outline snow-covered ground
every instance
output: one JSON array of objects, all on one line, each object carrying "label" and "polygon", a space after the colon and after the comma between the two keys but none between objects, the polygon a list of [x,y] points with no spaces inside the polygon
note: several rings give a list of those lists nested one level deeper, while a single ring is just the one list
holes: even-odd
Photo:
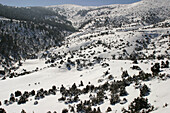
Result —
[{"label": "snow-covered ground", "polygon": [[[44,63],[51,58],[50,57],[38,59],[31,60],[21,61],[23,64],[14,73],[21,73],[25,71],[23,70],[30,71],[38,69],[30,74],[14,78],[8,78],[0,81],[0,99],[2,103],[2,107],[9,113],[14,113],[19,112],[23,109],[29,113],[33,112],[36,113],[45,113],[49,111],[54,111],[61,112],[64,108],[68,108],[68,104],[57,100],[62,96],[58,90],[55,95],[45,96],[45,98],[38,100],[38,105],[34,105],[35,100],[33,96],[28,98],[28,102],[24,104],[18,105],[16,101],[14,104],[7,105],[3,104],[5,100],[10,98],[10,94],[18,90],[24,93],[24,91],[30,91],[34,90],[37,91],[42,88],[46,90],[50,89],[54,84],[58,89],[63,85],[67,88],[71,87],[73,83],[80,84],[80,81],[83,81],[84,86],[79,88],[81,89],[86,86],[89,82],[93,85],[98,86],[108,81],[110,82],[114,80],[122,80],[121,76],[123,71],[127,70],[130,76],[137,75],[139,74],[139,70],[134,70],[131,68],[133,65],[137,65],[146,73],[151,73],[151,68],[153,64],[159,62],[160,64],[162,60],[138,60],[138,64],[133,64],[133,61],[129,60],[113,60],[112,55],[118,56],[123,50],[115,47],[118,46],[122,43],[127,43],[128,42],[134,46],[128,47],[124,47],[127,51],[128,55],[129,54],[136,50],[134,49],[136,46],[136,40],[142,40],[144,35],[152,35],[150,40],[155,42],[156,48],[153,50],[158,51],[160,50],[163,51],[163,48],[159,47],[159,38],[169,30],[169,28],[153,28],[149,29],[146,29],[142,31],[134,31],[136,32],[128,31],[121,31],[117,30],[109,31],[108,30],[109,34],[98,36],[99,32],[93,33],[88,33],[84,34],[79,37],[79,33],[75,33],[76,35],[73,34],[66,38],[65,45],[60,47],[52,48],[44,53],[47,53],[54,57],[54,56],[60,52],[61,55],[68,53],[67,55],[63,57],[64,63],[59,65],[60,59],[56,59],[54,63]],[[167,89],[170,84],[170,79],[162,80],[155,78],[147,82],[141,82],[141,84],[147,84],[151,91],[150,95],[146,96],[151,104],[155,106],[155,111],[152,112],[158,113],[162,112],[166,113],[170,110],[169,106],[164,108],[165,103],[170,103],[169,97],[170,91]],[[139,89],[135,89],[133,82],[131,85],[126,88],[128,94],[125,98],[127,99],[127,103],[123,104],[119,104],[111,105],[109,99],[104,100],[104,103],[100,105],[94,107],[100,106],[101,111],[105,112],[109,106],[113,111],[111,112],[116,112],[120,113],[123,107],[127,109],[129,105],[134,99],[134,98],[139,97],[140,93]],[[68,51],[75,52],[75,56],[70,60],[74,61],[77,59],[85,59],[90,62],[92,62],[94,56],[106,58],[99,63],[96,63],[92,66],[86,66],[80,71],[76,69],[76,66],[71,66],[71,70],[68,70],[65,65],[67,64],[67,59],[72,56]],[[94,46],[98,40],[103,40],[101,41],[107,44],[113,44],[111,49],[106,48],[102,45]],[[164,51],[168,50],[169,55],[168,44],[166,41],[170,40],[168,38],[164,38],[164,43],[161,45],[165,45]],[[113,75],[114,79],[109,81],[108,76],[104,76],[104,73],[109,69],[109,75]],[[78,97],[82,100],[87,100],[90,93],[86,94],[83,94]],[[166,69],[162,69],[162,73],[170,74],[170,69],[168,68]],[[107,67],[102,67],[101,63],[107,63],[110,65]],[[145,55],[150,54],[150,52],[147,53],[146,50],[141,50]],[[86,56],[86,58],[78,56],[78,52],[79,53]],[[94,52],[95,50],[95,55],[88,55]],[[105,94],[110,95],[109,90]],[[55,66],[51,66],[51,64],[58,64]],[[148,44],[148,48],[152,45]],[[165,55],[167,53],[160,52]],[[103,50],[108,50],[104,53]],[[41,56],[42,52],[38,55]],[[162,61],[168,60],[167,58]],[[87,48],[82,50],[81,48]],[[122,100],[124,97],[120,97]],[[100,32],[101,34],[104,30]],[[91,36],[91,38],[86,38]],[[73,103],[73,105],[78,103]]]},{"label": "snow-covered ground", "polygon": [[[67,19],[67,20],[71,21],[73,26],[77,28],[82,27],[80,26],[86,22],[87,22],[86,27],[85,25],[86,28],[91,27],[95,27],[96,22],[107,24],[110,20],[111,27],[114,22],[115,21],[119,23],[119,22],[126,23],[126,21],[131,22],[138,24],[148,24],[143,21],[143,20],[147,18],[150,14],[154,16],[154,18],[151,17],[151,21],[154,22],[152,19],[158,19],[158,20],[169,17],[169,10],[170,5],[169,0],[142,0],[140,1],[135,3],[129,4],[117,4],[102,6],[97,7],[81,6],[74,5],[68,4],[64,5],[48,6],[45,8],[49,8],[49,9],[57,12],[61,15],[65,16]],[[150,16],[148,20],[149,22],[150,20]]]},{"label": "snow-covered ground", "polygon": [[[98,19],[102,22],[101,16],[102,18],[101,12],[105,12],[105,17],[115,18],[111,16],[118,16],[123,15],[129,18],[134,14],[133,18],[134,22],[123,25],[117,28],[111,28],[107,26],[102,26],[97,28],[93,28],[94,21],[89,23],[77,32],[72,34],[66,38],[61,47],[53,47],[46,51],[41,51],[38,55],[38,59],[21,60],[21,63],[17,62],[14,66],[17,67],[13,70],[11,70],[11,74],[7,75],[0,80],[0,95],[1,107],[5,109],[7,113],[19,113],[23,109],[28,113],[47,113],[48,111],[61,113],[64,108],[69,109],[70,106],[74,106],[75,110],[76,110],[78,104],[82,101],[91,99],[91,97],[95,97],[99,90],[80,94],[78,95],[80,100],[78,102],[68,103],[58,100],[62,95],[60,89],[62,85],[67,89],[71,88],[74,83],[76,83],[78,89],[83,90],[88,85],[93,85],[96,87],[101,86],[106,83],[114,83],[114,81],[122,81],[122,73],[127,71],[130,77],[134,77],[140,74],[142,72],[152,74],[151,67],[153,67],[155,63],[160,63],[169,61],[170,57],[170,36],[169,19],[154,24],[148,25],[144,23],[137,23],[138,19],[146,14],[152,8],[148,7],[153,3],[152,7],[153,9],[159,6],[159,8],[165,6],[169,12],[169,4],[164,4],[170,0],[163,0],[163,2],[156,0],[143,0],[137,3],[122,5],[114,5],[98,7],[86,7],[71,5],[63,5],[46,7],[55,11],[59,9],[59,14],[64,15],[72,22],[75,27],[80,27],[80,24],[88,18],[88,17]],[[146,84],[150,89],[149,95],[143,97],[148,98],[148,102],[155,107],[154,108],[153,113],[166,113],[170,112],[170,93],[169,89],[170,81],[170,67],[166,68],[160,68],[160,71],[158,75],[147,81],[142,80],[138,80],[139,84],[143,85]],[[91,108],[96,108],[100,107],[102,113],[105,113],[109,106],[112,110],[111,113],[121,113],[123,108],[127,109],[130,104],[135,98],[140,96],[140,89],[135,88],[135,80],[126,87],[128,95],[124,96],[120,96],[120,100],[127,99],[127,101],[123,104],[117,103],[114,105],[110,104],[111,95],[112,95],[110,90],[103,91],[108,98],[104,98],[104,102]],[[15,94],[15,91],[19,90],[23,93],[26,91],[30,92],[34,90],[36,95],[40,89],[48,90],[51,89],[55,85],[56,87],[55,94],[46,95],[41,99],[35,99],[35,96],[29,96],[27,102],[19,105],[17,100],[13,103],[3,103],[12,96],[11,93]],[[137,59],[137,64],[133,63],[135,58]],[[141,69],[131,69],[135,66]],[[84,86],[79,86],[82,80]],[[167,18],[169,13],[165,15],[159,12]],[[109,17],[107,11],[111,11]],[[20,96],[15,98],[20,100]],[[81,16],[84,12],[85,16]],[[78,11],[80,14],[76,15]],[[153,10],[157,12],[157,9]],[[20,67],[19,64],[23,64]],[[4,69],[1,66],[0,69]]]},{"label": "snow-covered ground", "polygon": [[[70,70],[64,69],[62,70],[55,67],[51,68],[49,68],[27,75],[16,78],[4,80],[5,81],[0,81],[0,87],[1,85],[0,92],[0,100],[8,99],[9,98],[11,93],[13,93],[18,90],[23,92],[26,91],[30,91],[34,89],[36,91],[42,88],[44,89],[48,89],[55,85],[59,88],[62,84],[68,88],[69,86],[70,88],[73,83],[80,84],[81,79],[85,85],[89,83],[87,82],[91,82],[91,84],[99,85],[98,80],[100,79],[104,79],[104,81],[108,81],[108,79],[102,77],[103,73],[108,69],[106,68],[102,68],[101,65],[97,65],[90,69],[86,69],[82,71],[78,71],[74,69]],[[3,104],[1,107],[5,108],[8,113],[13,113],[20,112],[23,108],[26,112],[31,113],[31,112],[40,113],[45,113],[49,111],[54,111],[61,112],[63,108],[67,108],[69,106],[63,102],[59,102],[58,99],[61,95],[58,90],[58,92],[54,95],[48,96],[41,100],[38,100],[38,105],[34,105],[35,99],[34,101],[34,97],[30,97],[28,102],[25,104],[17,105],[17,103],[12,104],[7,106]],[[170,84],[170,79],[164,80],[166,81],[155,79],[152,80],[148,82],[143,82],[142,84],[146,83],[150,89],[151,87],[151,92],[149,96],[147,96],[148,99],[151,104],[158,108],[159,109],[153,112],[157,113],[163,112],[166,113],[170,110],[169,105],[167,108],[163,108],[164,103],[170,103],[169,97],[170,93],[168,89]],[[124,60],[123,61],[117,60],[112,60],[114,61],[109,61],[110,66],[110,74],[112,74],[115,80],[120,78],[120,76],[122,73],[121,67],[124,70],[128,70],[129,75],[139,74],[139,71],[133,70],[129,67],[133,66],[132,61]],[[105,100],[104,104],[100,105],[102,112],[106,111],[108,106],[110,106],[113,110],[118,112],[119,113],[120,113],[123,107],[127,108],[130,103],[131,102],[132,102],[134,98],[139,96],[139,89],[135,89],[134,84],[132,84],[126,88],[129,95],[127,96],[126,97],[128,101],[126,104],[120,105],[122,104],[110,105],[109,100]],[[29,60],[22,64],[24,68],[28,70],[31,69],[35,65],[31,63],[34,62],[38,68],[42,66],[41,61],[37,60],[37,61],[33,60],[33,61]],[[141,63],[138,64],[141,68],[143,70],[146,72],[150,72],[151,65],[150,63],[156,61],[149,61],[149,64]],[[81,95],[79,98],[83,100],[88,99],[88,95]],[[166,69],[161,73],[170,73],[170,69]],[[41,62],[38,64],[35,62]]]}]

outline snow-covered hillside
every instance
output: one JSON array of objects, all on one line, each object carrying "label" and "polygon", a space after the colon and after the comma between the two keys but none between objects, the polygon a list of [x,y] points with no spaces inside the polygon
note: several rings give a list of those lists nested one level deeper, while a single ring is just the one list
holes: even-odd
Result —
[{"label": "snow-covered hillside", "polygon": [[170,16],[169,9],[170,11],[170,7],[169,0],[143,0],[141,1],[136,3],[130,4],[120,4],[104,6],[96,7],[89,7],[81,6],[69,5],[51,6],[45,7],[57,12],[61,15],[65,16],[69,21],[71,21],[73,26],[78,28],[87,27],[87,26],[91,28],[92,27],[108,26],[112,27],[115,26],[115,27],[129,23],[134,23],[141,24],[143,25],[161,21]]},{"label": "snow-covered hillside", "polygon": [[[95,7],[85,7],[73,5],[47,6],[51,10],[56,11],[61,15],[65,16],[77,28],[83,25],[78,31],[73,33],[65,38],[61,45],[52,47],[43,51],[36,53],[37,58],[31,59],[22,59],[13,65],[8,66],[4,75],[3,66],[0,66],[0,109],[0,113],[4,110],[8,113],[71,113],[104,113],[108,112],[113,113],[166,113],[170,112],[170,93],[169,89],[170,81],[170,70],[169,66],[170,54],[170,18],[169,0],[143,0],[134,4],[114,5]],[[7,30],[7,28],[11,28],[10,32],[14,31],[11,26],[10,26],[0,28]],[[6,22],[6,17],[1,19]],[[118,26],[120,22],[122,26]],[[38,31],[34,33],[40,34]]]},{"label": "snow-covered hillside", "polygon": [[[163,27],[168,20],[153,26],[148,26],[135,30],[131,29],[131,27],[112,29],[114,30],[108,30],[88,32],[87,31],[74,33],[66,38],[63,46],[49,49],[48,51],[39,53],[39,59],[22,61],[16,64],[17,70],[11,70],[11,74],[5,79],[0,81],[1,91],[0,95],[1,105],[8,113],[21,112],[23,108],[26,112],[45,113],[49,111],[54,112],[61,112],[65,108],[70,111],[73,107],[75,112],[87,109],[87,107],[99,109],[99,107],[101,112],[106,112],[109,106],[113,112],[121,113],[123,108],[127,109],[130,104],[136,97],[140,97],[141,93],[141,88],[145,83],[150,90],[143,98],[148,98],[149,103],[154,106],[153,111],[157,113],[161,112],[165,113],[170,110],[169,105],[169,96],[170,92],[168,91],[170,72],[169,64],[165,63],[169,60],[169,27]],[[160,63],[160,72],[154,74],[151,69],[156,63]],[[114,95],[120,96],[114,104],[112,103],[113,93],[114,89],[116,91]],[[85,104],[85,100],[91,103],[84,106],[85,108],[79,108],[81,101]],[[102,92],[101,102],[97,102],[93,99],[99,98],[99,92]],[[121,87],[124,87],[127,93],[123,94],[119,92]],[[20,91],[24,95],[12,98],[17,95],[16,91]],[[118,84],[118,93],[112,84]],[[66,91],[74,91],[72,92],[62,92],[63,87],[67,89]],[[88,90],[87,87],[92,87],[93,85],[94,89]],[[119,82],[124,84],[119,86]],[[106,86],[106,90],[102,88]],[[76,84],[76,89],[75,87],[74,83]]]}]

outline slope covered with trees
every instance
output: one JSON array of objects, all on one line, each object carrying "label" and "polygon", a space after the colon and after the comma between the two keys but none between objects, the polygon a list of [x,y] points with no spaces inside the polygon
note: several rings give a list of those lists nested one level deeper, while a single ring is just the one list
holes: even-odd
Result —
[{"label": "slope covered with trees", "polygon": [[62,16],[54,12],[44,8],[38,7],[13,7],[0,5],[0,54],[1,60],[5,65],[9,66],[11,63],[11,61],[17,61],[22,59],[23,58],[36,58],[36,54],[40,51],[45,50],[51,47],[61,45],[61,44],[64,39],[64,37],[71,33],[75,31],[76,30],[72,27],[70,22],[68,21]]}]

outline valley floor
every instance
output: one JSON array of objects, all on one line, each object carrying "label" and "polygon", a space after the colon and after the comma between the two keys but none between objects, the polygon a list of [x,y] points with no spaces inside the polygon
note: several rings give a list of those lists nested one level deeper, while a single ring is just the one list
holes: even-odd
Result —
[{"label": "valley floor", "polygon": [[[134,75],[139,73],[139,71],[130,69],[133,65],[132,61],[126,60],[112,60],[108,62],[110,66],[106,68],[102,68],[100,64],[95,65],[95,66],[88,69],[84,69],[83,71],[78,71],[74,69],[69,70],[65,69],[59,69],[56,67],[48,68],[34,73],[16,78],[10,79],[9,78],[3,81],[0,81],[0,99],[3,104],[3,100],[9,98],[11,93],[13,93],[18,90],[23,92],[28,91],[34,90],[36,91],[42,88],[44,89],[48,89],[55,85],[59,87],[63,84],[67,88],[71,87],[72,83],[80,84],[80,81],[83,81],[84,85],[88,84],[88,81],[97,86],[107,81],[114,81],[106,78],[108,77],[103,77],[104,72],[110,68],[110,74],[113,75],[114,79],[117,80],[121,79],[121,75],[123,70],[127,70],[130,76]],[[38,100],[38,105],[34,105],[34,97],[29,98],[28,102],[24,104],[18,105],[16,103],[9,105],[4,105],[0,106],[6,109],[7,113],[17,113],[24,109],[28,113],[45,113],[49,111],[56,111],[60,113],[64,108],[68,108],[68,105],[63,102],[59,102],[58,99],[62,95],[57,91],[56,95],[52,95],[48,96],[43,99]],[[156,78],[146,82],[142,82],[142,84],[146,83],[151,90],[150,96],[146,96],[150,103],[158,110],[152,111],[155,113],[166,113],[170,110],[169,105],[164,108],[165,103],[170,104],[169,94],[170,95],[169,87],[170,83],[170,79],[163,80]],[[135,89],[134,84],[130,84],[127,88],[128,95],[124,97],[127,99],[127,103],[123,104],[110,105],[109,100],[104,100],[104,104],[99,105],[95,107],[100,106],[102,112],[106,111],[108,107],[111,107],[114,112],[120,113],[122,108],[128,108],[128,105],[132,102],[134,98],[138,97],[140,93],[139,89]],[[22,68],[29,70],[35,67],[42,67],[44,60],[28,60],[24,62]],[[160,62],[155,60],[151,61],[144,60],[141,64],[140,60],[138,64],[144,72],[150,73],[151,63]],[[80,97],[81,100],[89,99],[88,94],[82,95]],[[163,69],[161,73],[170,73],[170,69]],[[103,79],[103,82],[99,83],[98,82],[99,79]],[[85,86],[82,86],[81,89]],[[110,93],[108,92],[107,96]]]}]

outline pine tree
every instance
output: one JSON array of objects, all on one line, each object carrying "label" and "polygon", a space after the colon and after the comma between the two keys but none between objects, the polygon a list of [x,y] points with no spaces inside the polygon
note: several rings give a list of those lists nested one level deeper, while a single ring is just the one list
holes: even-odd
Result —
[{"label": "pine tree", "polygon": [[144,84],[140,89],[140,94],[141,98],[142,96],[146,96],[149,95],[150,90],[146,84]]},{"label": "pine tree", "polygon": [[124,96],[128,95],[128,94],[124,86],[120,88],[120,96]]},{"label": "pine tree", "polygon": [[155,63],[155,65],[151,67],[151,70],[153,74],[158,74],[160,71],[160,64],[159,63]]},{"label": "pine tree", "polygon": [[106,112],[109,112],[113,110],[109,107],[108,107]]},{"label": "pine tree", "polygon": [[110,103],[111,105],[115,105],[116,103],[120,102],[120,100],[119,95],[115,94],[111,95]]},{"label": "pine tree", "polygon": [[5,109],[1,108],[0,109],[0,113],[6,113]]},{"label": "pine tree", "polygon": [[22,109],[21,113],[27,113]]}]

